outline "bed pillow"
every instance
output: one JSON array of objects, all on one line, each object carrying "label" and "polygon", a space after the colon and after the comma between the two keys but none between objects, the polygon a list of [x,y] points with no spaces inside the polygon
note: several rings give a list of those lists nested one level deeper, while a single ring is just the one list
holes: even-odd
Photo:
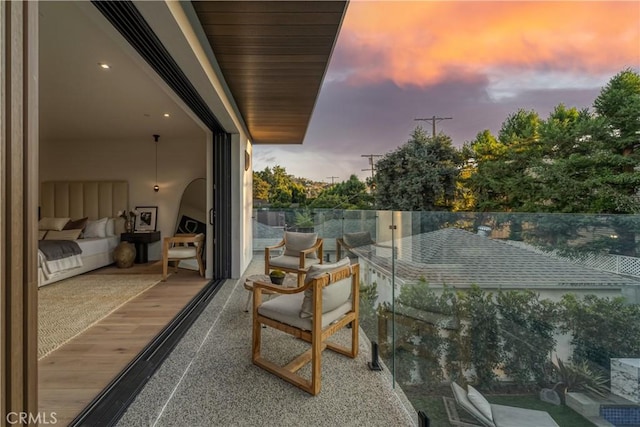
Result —
[{"label": "bed pillow", "polygon": [[75,230],[77,229],[84,230],[88,221],[88,217],[85,217],[80,219],[74,220],[69,220],[65,226],[64,226],[63,230]]},{"label": "bed pillow", "polygon": [[492,410],[490,404],[484,396],[473,387],[471,385],[467,385],[467,396],[470,402],[489,420],[493,420]]},{"label": "bed pillow", "polygon": [[107,237],[114,236],[116,235],[115,230],[115,226],[116,218],[108,218],[106,225],[106,235]]},{"label": "bed pillow", "polygon": [[82,229],[73,229],[69,230],[63,230],[59,231],[55,230],[49,230],[46,234],[44,240],[77,240],[82,232]]},{"label": "bed pillow", "polygon": [[63,229],[70,219],[69,217],[63,218],[58,218],[46,217],[39,220],[39,230],[55,230],[59,231]]},{"label": "bed pillow", "polygon": [[43,240],[45,238],[45,234],[46,235],[48,230],[39,230],[39,235],[38,239],[41,240]]},{"label": "bed pillow", "polygon": [[[339,307],[350,299],[351,291],[351,277],[348,277],[323,289],[322,294],[322,312],[326,313]],[[305,276],[305,284],[329,272],[342,267],[350,265],[350,259],[346,257],[336,263],[328,264],[316,264],[311,266]],[[313,301],[313,290],[310,288],[304,291],[304,296],[300,314],[300,318],[308,318],[312,317]]]},{"label": "bed pillow", "polygon": [[103,238],[107,236],[106,232],[108,219],[107,217],[98,220],[92,221],[88,221],[84,231],[84,238]]}]

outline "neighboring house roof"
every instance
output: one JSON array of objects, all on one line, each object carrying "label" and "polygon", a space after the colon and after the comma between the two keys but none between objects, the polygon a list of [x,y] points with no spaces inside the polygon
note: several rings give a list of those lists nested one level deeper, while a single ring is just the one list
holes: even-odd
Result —
[{"label": "neighboring house roof", "polygon": [[[396,261],[396,276],[403,281],[414,281],[424,277],[429,284],[465,287],[475,284],[481,287],[495,288],[506,287],[512,288],[516,287],[529,288],[552,286],[577,287],[640,285],[640,281],[615,274],[593,269],[522,248],[512,246],[505,242],[478,235],[461,229],[449,228],[398,239],[398,257]],[[368,248],[362,248],[359,253],[381,269],[390,274],[391,268],[391,258],[369,253]]]},{"label": "neighboring house roof", "polygon": [[231,93],[244,119],[254,144],[302,144],[347,6],[348,1],[193,1],[193,6]]}]

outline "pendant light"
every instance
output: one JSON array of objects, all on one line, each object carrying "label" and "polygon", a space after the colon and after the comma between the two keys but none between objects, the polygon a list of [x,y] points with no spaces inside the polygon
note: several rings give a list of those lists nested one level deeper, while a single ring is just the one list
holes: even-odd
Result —
[{"label": "pendant light", "polygon": [[155,184],[153,188],[155,192],[158,192],[159,190],[158,182],[157,178],[158,172],[158,141],[160,136],[154,133],[153,138],[154,136],[155,146]]}]

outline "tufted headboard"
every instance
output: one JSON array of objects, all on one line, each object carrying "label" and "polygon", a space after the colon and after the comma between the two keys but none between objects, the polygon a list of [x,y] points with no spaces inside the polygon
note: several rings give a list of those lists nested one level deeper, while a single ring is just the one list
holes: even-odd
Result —
[{"label": "tufted headboard", "polygon": [[108,217],[116,217],[118,210],[129,209],[128,181],[46,181],[41,183],[40,196],[40,217],[68,217],[75,219],[86,217],[92,220]]}]

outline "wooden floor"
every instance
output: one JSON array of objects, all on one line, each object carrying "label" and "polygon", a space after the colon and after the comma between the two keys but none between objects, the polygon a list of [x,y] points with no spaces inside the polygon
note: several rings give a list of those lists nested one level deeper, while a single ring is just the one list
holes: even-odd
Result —
[{"label": "wooden floor", "polygon": [[[167,281],[157,284],[43,359],[38,362],[39,396],[39,412],[48,414],[56,412],[57,425],[68,425],[80,412],[162,329],[204,286],[208,281],[200,277],[196,271],[180,269],[178,273],[170,276]],[[137,264],[128,269],[121,269],[111,266],[86,274],[130,274],[161,273],[161,263]]]}]

